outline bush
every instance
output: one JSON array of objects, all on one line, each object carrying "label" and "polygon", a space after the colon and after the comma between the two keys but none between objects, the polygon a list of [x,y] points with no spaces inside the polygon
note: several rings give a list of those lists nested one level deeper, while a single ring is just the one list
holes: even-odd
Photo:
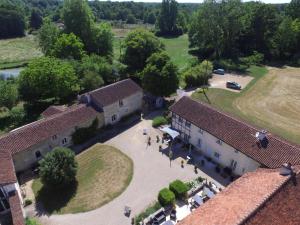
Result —
[{"label": "bush", "polygon": [[159,202],[155,202],[155,203],[146,208],[144,211],[137,216],[136,216],[135,220],[135,224],[139,224],[142,220],[146,218],[161,208],[161,206]]},{"label": "bush", "polygon": [[25,223],[27,225],[39,225],[39,224],[35,219],[31,218],[26,218]]},{"label": "bush", "polygon": [[168,122],[166,118],[162,116],[157,116],[159,117],[155,117],[152,122],[152,126],[155,127],[155,128],[160,126],[163,125],[167,124]]},{"label": "bush", "polygon": [[174,204],[175,200],[175,194],[167,188],[162,189],[159,193],[158,198],[159,203],[163,206],[169,206]]},{"label": "bush", "polygon": [[171,183],[170,183],[169,187],[170,191],[171,191],[176,195],[174,196],[178,199],[185,199],[187,194],[188,188],[186,184],[180,180],[176,180]]},{"label": "bush", "polygon": [[10,120],[12,124],[17,125],[21,124],[23,121],[26,115],[26,114],[23,107],[17,106],[13,107],[10,111]]},{"label": "bush", "polygon": [[246,65],[248,66],[255,65],[259,65],[263,62],[264,58],[264,55],[263,54],[256,51],[254,51],[252,55],[246,57],[240,58],[240,61]]},{"label": "bush", "polygon": [[24,205],[25,207],[32,204],[32,200],[30,199],[26,199],[24,203]]},{"label": "bush", "polygon": [[66,186],[67,185],[71,184],[76,181],[76,177],[77,169],[78,165],[75,159],[75,155],[73,151],[67,148],[57,147],[52,150],[51,152],[47,153],[45,157],[39,162],[40,166],[40,170],[39,175],[40,173],[41,180],[44,185],[49,188],[56,188],[58,189]]},{"label": "bush", "polygon": [[200,176],[196,179],[198,183],[201,183],[205,180]]},{"label": "bush", "polygon": [[88,127],[81,128],[77,128],[73,134],[72,133],[72,138],[73,144],[78,145],[83,143],[91,138],[96,135],[98,126],[99,123],[98,118],[95,118],[92,124]]}]

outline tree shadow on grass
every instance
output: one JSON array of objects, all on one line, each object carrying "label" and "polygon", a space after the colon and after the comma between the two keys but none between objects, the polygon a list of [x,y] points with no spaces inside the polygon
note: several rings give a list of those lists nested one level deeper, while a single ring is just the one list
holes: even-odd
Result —
[{"label": "tree shadow on grass", "polygon": [[48,188],[44,186],[38,191],[36,198],[36,209],[37,213],[39,216],[47,214],[59,213],[61,209],[67,205],[70,200],[74,197],[77,191],[78,184],[77,180],[71,184],[67,186],[64,188],[55,189],[51,188]]}]

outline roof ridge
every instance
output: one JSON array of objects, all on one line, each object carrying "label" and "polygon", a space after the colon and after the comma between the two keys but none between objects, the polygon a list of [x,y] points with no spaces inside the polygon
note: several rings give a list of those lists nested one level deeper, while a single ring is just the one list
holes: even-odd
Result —
[{"label": "roof ridge", "polygon": [[111,87],[126,81],[129,80],[133,81],[129,78],[127,78],[122,80],[121,80],[108,85],[106,85],[102,87],[96,89],[86,93],[83,93],[83,95],[86,94],[90,94],[98,91],[101,90]]},{"label": "roof ridge", "polygon": [[[236,121],[237,122],[241,123],[257,131],[260,131],[259,128],[256,127],[248,123],[247,122],[237,118],[230,115],[226,112],[224,112],[206,103],[199,101],[198,101],[187,96],[183,96],[195,102],[211,109],[231,119]],[[284,143],[292,147],[300,150],[300,146],[293,144],[288,141],[277,136],[270,132],[268,132],[269,136],[270,136],[275,139]]]}]

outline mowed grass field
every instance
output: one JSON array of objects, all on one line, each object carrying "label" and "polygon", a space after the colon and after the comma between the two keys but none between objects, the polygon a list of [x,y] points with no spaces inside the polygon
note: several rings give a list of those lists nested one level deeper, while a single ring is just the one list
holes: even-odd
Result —
[{"label": "mowed grass field", "polygon": [[0,68],[7,68],[18,67],[23,65],[32,59],[38,57],[42,56],[42,52],[38,49],[37,41],[36,41],[34,36],[33,35],[29,35],[24,37],[18,38],[0,40]]},{"label": "mowed grass field", "polygon": [[272,68],[254,67],[254,66],[249,69],[249,75],[254,76],[254,78],[246,88],[240,93],[236,93],[220,89],[209,89],[206,93],[207,97],[201,92],[194,93],[192,97],[196,99],[210,104],[224,111],[234,115],[244,120],[249,122],[259,128],[265,129],[294,143],[300,144],[300,68],[293,68],[289,67],[278,69],[280,68]]},{"label": "mowed grass field", "polygon": [[97,144],[78,155],[76,157],[78,163],[77,184],[60,191],[52,191],[44,188],[39,178],[34,181],[32,187],[36,197],[36,200],[42,203],[46,211],[51,214],[54,213],[58,214],[73,213],[88,211],[99,207],[107,203],[121,194],[128,187],[133,175],[133,163],[131,159],[119,150],[110,146]]}]

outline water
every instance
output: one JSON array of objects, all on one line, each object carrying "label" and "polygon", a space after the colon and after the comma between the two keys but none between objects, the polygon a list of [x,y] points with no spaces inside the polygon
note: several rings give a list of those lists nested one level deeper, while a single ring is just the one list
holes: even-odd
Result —
[{"label": "water", "polygon": [[4,76],[5,80],[6,79],[10,77],[18,77],[18,76],[20,73],[24,68],[20,67],[21,68],[16,68],[8,69],[0,70],[0,76]]}]

